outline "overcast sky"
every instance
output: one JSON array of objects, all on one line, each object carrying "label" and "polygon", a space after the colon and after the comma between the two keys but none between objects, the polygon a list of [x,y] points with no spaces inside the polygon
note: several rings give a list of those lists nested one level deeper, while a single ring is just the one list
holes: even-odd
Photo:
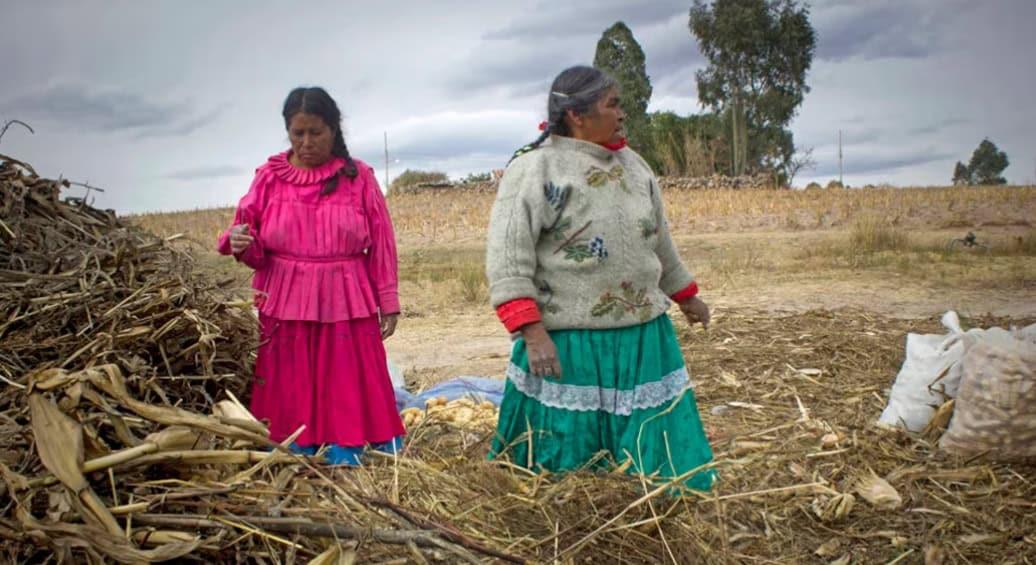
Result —
[{"label": "overcast sky", "polygon": [[[288,90],[299,85],[323,85],[344,111],[347,141],[353,154],[374,166],[381,180],[385,174],[383,137],[387,131],[391,174],[410,168],[442,170],[455,177],[500,167],[515,148],[533,139],[545,111],[545,93],[552,78],[568,65],[591,63],[599,34],[618,19],[627,23],[644,49],[654,92],[649,109],[700,113],[693,72],[704,64],[687,24],[690,1],[649,0],[421,1],[342,2],[202,1],[56,1],[4,0],[1,6],[0,122],[17,117],[35,127],[35,135],[13,127],[0,142],[0,152],[29,161],[44,175],[86,181],[106,189],[95,204],[125,212],[184,209],[234,204],[247,188],[256,166],[288,146],[279,111]],[[898,185],[947,185],[955,160],[965,161],[984,136],[1009,154],[1008,181],[1031,184],[1036,176],[1036,32],[1036,0],[825,0],[812,3],[812,20],[818,34],[818,49],[808,81],[812,88],[792,125],[797,146],[813,148],[818,167],[795,182],[836,178],[838,130],[843,130],[845,181],[854,185],[888,182]]]}]

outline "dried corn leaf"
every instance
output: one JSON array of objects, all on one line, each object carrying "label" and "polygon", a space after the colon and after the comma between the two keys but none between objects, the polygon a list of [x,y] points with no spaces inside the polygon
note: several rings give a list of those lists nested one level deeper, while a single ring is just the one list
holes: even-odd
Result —
[{"label": "dried corn leaf", "polygon": [[63,538],[73,538],[85,543],[94,550],[120,563],[150,563],[168,561],[189,555],[203,543],[200,538],[195,537],[193,541],[179,541],[171,542],[149,550],[142,550],[132,545],[122,533],[113,535],[102,529],[85,525],[65,523],[51,524],[37,521],[23,510],[17,510],[18,519],[28,528],[41,532],[53,540],[59,540]]},{"label": "dried corn leaf", "polygon": [[121,529],[110,512],[86,481],[81,471],[83,460],[83,443],[81,426],[74,420],[61,412],[54,402],[36,393],[29,396],[33,432],[38,453],[43,464],[82,502],[87,518],[91,519],[114,535],[121,535]]},{"label": "dried corn leaf", "polygon": [[955,400],[951,399],[940,406],[922,432],[922,435],[930,441],[938,440],[945,431],[953,415]]},{"label": "dried corn leaf", "polygon": [[145,442],[152,443],[160,450],[188,450],[197,448],[201,439],[197,430],[184,426],[171,426],[148,435],[145,439]]},{"label": "dried corn leaf", "polygon": [[29,398],[32,426],[37,451],[44,466],[52,473],[68,488],[77,494],[88,487],[87,483],[81,472],[83,460],[83,449],[82,430],[80,424],[60,411],[56,404],[39,394],[31,394]]},{"label": "dried corn leaf", "polygon": [[836,537],[829,540],[818,547],[813,553],[819,557],[826,558],[833,557],[839,554],[843,543],[841,539]]},{"label": "dried corn leaf", "polygon": [[872,474],[859,480],[856,486],[856,492],[870,504],[880,509],[887,510],[892,510],[897,508],[903,503],[902,498],[898,492],[884,479]]},{"label": "dried corn leaf", "polygon": [[353,565],[356,560],[356,551],[354,547],[344,547],[340,544],[334,543],[326,550],[309,561],[306,565]]}]

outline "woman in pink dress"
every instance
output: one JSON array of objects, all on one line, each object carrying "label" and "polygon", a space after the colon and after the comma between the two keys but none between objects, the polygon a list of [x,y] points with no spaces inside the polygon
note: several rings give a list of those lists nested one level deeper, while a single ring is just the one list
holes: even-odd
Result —
[{"label": "woman in pink dress", "polygon": [[322,445],[330,446],[325,455],[331,464],[357,464],[366,445],[389,453],[400,449],[404,428],[398,414],[382,341],[393,334],[400,309],[397,291],[397,254],[392,226],[384,198],[370,166],[350,156],[341,129],[341,114],[335,102],[322,88],[293,89],[284,103],[283,114],[292,149],[273,156],[258,169],[249,191],[239,202],[233,225],[220,237],[219,250],[256,270],[253,279],[261,333],[251,403],[253,415],[270,423],[271,440],[282,441],[304,426],[293,447],[304,453],[313,453]]}]

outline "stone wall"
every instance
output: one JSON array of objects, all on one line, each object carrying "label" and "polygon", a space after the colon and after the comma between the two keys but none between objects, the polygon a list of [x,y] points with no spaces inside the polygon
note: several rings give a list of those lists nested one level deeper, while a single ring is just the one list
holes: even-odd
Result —
[{"label": "stone wall", "polygon": [[[705,189],[740,190],[771,189],[775,188],[772,176],[764,174],[759,175],[734,177],[716,175],[705,177],[659,177],[659,182],[664,190],[696,190]],[[421,183],[397,189],[401,193],[423,193],[441,191],[452,191],[459,190],[473,192],[495,192],[498,182],[496,178],[492,181],[473,183]]]},{"label": "stone wall", "polygon": [[724,189],[729,190],[752,189],[776,189],[772,176],[765,174],[758,175],[748,175],[735,177],[716,175],[704,177],[660,177],[659,182],[664,190]]}]

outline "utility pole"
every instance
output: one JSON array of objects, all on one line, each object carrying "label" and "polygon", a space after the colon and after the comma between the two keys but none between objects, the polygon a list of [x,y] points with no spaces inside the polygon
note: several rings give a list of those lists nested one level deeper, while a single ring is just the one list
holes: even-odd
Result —
[{"label": "utility pole", "polygon": [[839,173],[839,184],[843,184],[843,149],[842,134],[842,130],[839,130],[838,149]]},{"label": "utility pole", "polygon": [[387,134],[387,130],[384,133],[384,147],[385,169],[385,187],[384,189],[387,195],[389,188],[389,160],[388,155]]},{"label": "utility pole", "polygon": [[739,156],[738,141],[738,131],[736,115],[736,99],[731,107],[730,115],[731,117],[731,141],[732,147],[731,170],[731,176],[738,176],[738,160]]}]

